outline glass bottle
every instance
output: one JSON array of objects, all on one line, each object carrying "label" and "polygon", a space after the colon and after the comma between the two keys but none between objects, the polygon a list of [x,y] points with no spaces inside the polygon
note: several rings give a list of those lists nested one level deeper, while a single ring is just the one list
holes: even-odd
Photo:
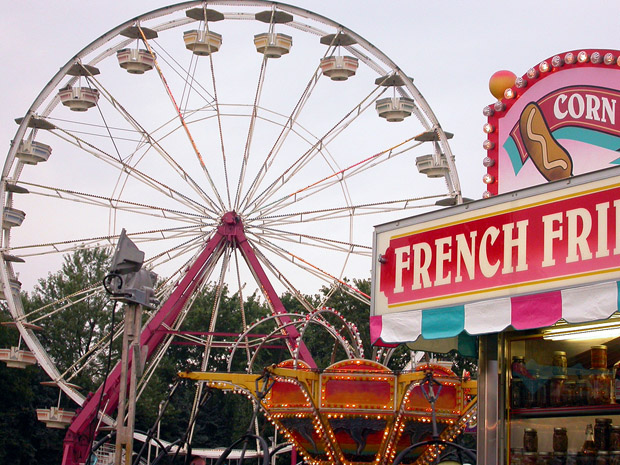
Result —
[{"label": "glass bottle", "polygon": [[579,459],[578,461],[580,465],[595,465],[596,460],[597,452],[594,439],[594,432],[592,424],[587,424],[585,432],[585,440],[579,455]]}]

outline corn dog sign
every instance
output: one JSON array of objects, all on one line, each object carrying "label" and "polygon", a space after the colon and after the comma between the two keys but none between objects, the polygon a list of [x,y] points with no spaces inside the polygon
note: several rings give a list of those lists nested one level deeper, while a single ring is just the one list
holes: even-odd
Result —
[{"label": "corn dog sign", "polygon": [[375,232],[375,256],[373,276],[373,311],[375,315],[410,310],[459,305],[468,302],[519,295],[620,278],[620,166],[618,168],[532,188],[376,227]]},{"label": "corn dog sign", "polygon": [[485,108],[489,122],[483,127],[488,137],[483,146],[487,149],[487,156],[484,161],[488,171],[483,180],[487,185],[486,197],[516,190],[550,181],[566,179],[572,176],[602,169],[620,164],[620,77],[619,50],[578,50],[557,55],[541,62],[515,81],[515,85],[505,91],[503,99]]}]

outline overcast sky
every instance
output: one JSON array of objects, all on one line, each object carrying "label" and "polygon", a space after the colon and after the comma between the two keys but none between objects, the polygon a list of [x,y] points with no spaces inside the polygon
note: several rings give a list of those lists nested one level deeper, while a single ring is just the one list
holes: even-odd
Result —
[{"label": "overcast sky", "polygon": [[[328,17],[352,29],[379,48],[409,74],[432,107],[445,130],[456,133],[452,143],[464,193],[468,197],[479,198],[484,188],[481,180],[484,170],[480,162],[484,158],[481,108],[494,100],[488,90],[488,79],[495,70],[508,69],[519,75],[545,58],[570,49],[589,48],[620,48],[617,23],[620,16],[620,1],[539,1],[523,0],[519,2],[487,1],[393,1],[381,2],[361,0],[318,1],[299,0],[292,3]],[[0,103],[0,133],[5,153],[16,128],[13,119],[23,114],[49,79],[71,56],[100,35],[127,19],[168,4],[160,0],[117,2],[102,0],[49,2],[35,1],[18,2],[3,0],[5,8],[0,20],[3,39],[0,43],[0,59],[2,63]]]}]

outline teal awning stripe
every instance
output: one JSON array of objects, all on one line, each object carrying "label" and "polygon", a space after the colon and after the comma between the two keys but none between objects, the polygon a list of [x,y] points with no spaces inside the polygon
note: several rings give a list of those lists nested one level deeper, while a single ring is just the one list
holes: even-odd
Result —
[{"label": "teal awning stripe", "polygon": [[448,307],[426,310],[422,312],[422,336],[426,339],[433,339],[451,337],[456,336],[464,330],[464,305],[458,306]]}]

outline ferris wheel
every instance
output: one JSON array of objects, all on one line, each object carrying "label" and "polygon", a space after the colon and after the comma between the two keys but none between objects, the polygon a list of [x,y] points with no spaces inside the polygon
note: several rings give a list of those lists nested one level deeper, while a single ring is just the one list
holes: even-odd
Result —
[{"label": "ferris wheel", "polygon": [[[340,288],[366,302],[370,297],[353,287],[349,279],[369,277],[373,225],[425,208],[460,203],[462,198],[449,138],[411,78],[371,43],[335,21],[293,6],[263,0],[187,2],[155,10],[121,24],[83,48],[57,72],[21,119],[4,165],[0,195],[2,199],[2,292],[21,341],[5,358],[38,363],[65,395],[82,407],[82,417],[98,407],[74,386],[75,377],[90,365],[99,363],[111,339],[102,331],[95,331],[89,350],[60,367],[38,331],[48,321],[60,318],[78,304],[103,298],[106,292],[101,282],[84,283],[83,288],[33,309],[25,307],[19,294],[23,284],[29,292],[36,279],[60,267],[63,256],[79,251],[113,250],[123,230],[145,254],[144,266],[160,276],[156,292],[160,305],[151,311],[145,327],[147,370],[153,370],[174,339],[191,337],[206,348],[201,363],[205,370],[223,344],[217,342],[217,298],[210,321],[191,329],[185,323],[196,298],[210,284],[219,296],[225,289],[238,297],[242,315],[244,298],[257,291],[280,322],[293,318],[278,297],[286,291],[310,314],[318,308],[303,297],[325,286],[329,294]],[[285,334],[292,354],[313,366],[293,324]],[[236,333],[247,335],[251,324],[243,317]],[[78,425],[72,433],[77,443],[82,431]],[[114,382],[108,381],[109,398],[113,399]],[[114,411],[113,401],[103,413]]]}]

